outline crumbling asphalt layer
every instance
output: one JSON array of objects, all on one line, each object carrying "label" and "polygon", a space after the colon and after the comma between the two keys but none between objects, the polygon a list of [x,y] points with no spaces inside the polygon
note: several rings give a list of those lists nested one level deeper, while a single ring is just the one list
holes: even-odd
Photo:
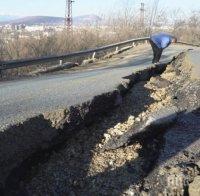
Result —
[{"label": "crumbling asphalt layer", "polygon": [[[167,90],[167,94],[173,98],[172,104],[177,107],[177,109],[180,113],[174,126],[167,131],[163,136],[165,141],[164,146],[155,165],[155,169],[145,180],[144,187],[150,195],[160,194],[171,195],[199,195],[200,193],[198,189],[199,185],[195,180],[200,174],[199,160],[200,160],[200,86],[200,80],[196,78],[194,80],[192,71],[195,67],[191,67],[187,60],[188,59],[187,54],[182,54],[180,58],[169,66],[164,74],[162,74],[162,77],[171,81],[172,83]],[[195,184],[191,183],[195,181]]]},{"label": "crumbling asphalt layer", "polygon": [[[28,119],[49,112],[65,108],[86,102],[92,99],[96,96],[113,91],[117,85],[121,83],[122,78],[138,70],[141,70],[151,66],[152,55],[152,51],[149,45],[141,45],[114,57],[110,59],[102,60],[98,61],[91,65],[85,66],[80,66],[76,67],[72,70],[66,70],[61,74],[53,74],[30,79],[23,79],[15,81],[0,82],[0,132],[4,132],[8,128],[19,123],[22,123]],[[191,47],[187,47],[175,45],[170,47],[163,53],[162,62],[168,62],[172,59],[174,55],[178,55],[182,51]]]},{"label": "crumbling asphalt layer", "polygon": [[95,122],[100,117],[112,109],[121,104],[123,96],[127,93],[134,83],[144,80],[148,80],[153,75],[162,73],[166,66],[165,64],[161,66],[154,66],[135,73],[129,76],[129,79],[125,79],[123,83],[116,88],[116,90],[97,96],[93,99],[80,105],[75,106],[65,109],[43,114],[37,117],[29,119],[23,123],[14,126],[4,132],[1,133],[0,142],[1,147],[0,150],[0,163],[1,173],[0,184],[4,193],[8,191],[12,185],[15,187],[20,183],[20,178],[25,175],[24,173],[31,164],[32,160],[31,155],[33,155],[36,160],[37,154],[41,155],[43,153],[51,151],[57,148],[64,141],[83,127]]},{"label": "crumbling asphalt layer", "polygon": [[[50,154],[46,153],[46,161],[31,165],[30,170],[23,175],[20,179],[17,187],[8,188],[11,181],[7,180],[7,188],[4,193],[8,195],[90,195],[162,195],[170,194],[173,195],[186,195],[190,193],[194,193],[197,180],[199,173],[199,123],[199,95],[199,80],[192,80],[190,74],[190,69],[185,60],[185,54],[182,54],[171,64],[167,66],[167,70],[157,73],[153,72],[140,75],[140,81],[137,74],[131,82],[118,87],[121,93],[127,93],[126,86],[134,85],[124,99],[117,99],[119,107],[109,112],[106,116],[102,117],[94,124],[89,123],[78,131],[63,143],[62,148],[55,148]],[[64,127],[59,119],[53,123]],[[120,145],[115,144],[120,140]],[[53,119],[51,115],[47,118]],[[149,78],[150,75],[155,77]]]}]

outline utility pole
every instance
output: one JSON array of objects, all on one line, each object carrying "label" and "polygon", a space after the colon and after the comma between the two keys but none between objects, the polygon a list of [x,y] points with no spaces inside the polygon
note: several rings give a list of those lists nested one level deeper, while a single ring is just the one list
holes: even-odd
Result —
[{"label": "utility pole", "polygon": [[65,17],[65,26],[69,32],[70,31],[72,30],[73,22],[72,9],[72,5],[74,1],[72,0],[66,0],[66,6],[65,10],[66,8]]},{"label": "utility pole", "polygon": [[144,26],[145,14],[145,4],[143,3],[141,3],[140,14],[140,20],[141,26]]}]

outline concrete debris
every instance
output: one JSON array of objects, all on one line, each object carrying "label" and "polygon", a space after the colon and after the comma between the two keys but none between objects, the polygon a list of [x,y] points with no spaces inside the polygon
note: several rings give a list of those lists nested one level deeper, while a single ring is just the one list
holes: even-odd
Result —
[{"label": "concrete debris", "polygon": [[51,121],[52,125],[52,127],[59,128],[63,128],[64,122],[65,124],[67,120],[66,120],[69,114],[69,111],[67,110],[60,109],[60,110],[52,112],[46,113],[44,114],[44,118]]}]

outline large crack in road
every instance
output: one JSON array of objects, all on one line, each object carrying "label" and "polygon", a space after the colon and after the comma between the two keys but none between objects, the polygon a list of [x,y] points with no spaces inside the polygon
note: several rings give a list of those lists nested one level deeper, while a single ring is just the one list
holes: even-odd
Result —
[{"label": "large crack in road", "polygon": [[[4,195],[118,195],[171,195],[186,195],[195,190],[195,184],[191,185],[200,173],[200,168],[198,164],[200,152],[200,118],[199,114],[200,98],[200,80],[191,80],[191,69],[189,65],[185,64],[185,53],[183,53],[163,70],[147,76],[143,73],[137,83],[134,80],[134,85],[129,82],[129,86],[133,86],[122,100],[118,99],[119,108],[111,109],[110,107],[106,115],[95,120],[95,124],[87,123],[82,127],[76,127],[71,136],[61,142],[61,144],[54,146],[48,150],[34,156],[13,171],[7,179],[4,191]],[[168,179],[175,175],[184,183],[169,184]],[[125,91],[124,85],[119,87],[121,93]],[[99,102],[103,108],[105,103]],[[24,172],[15,172],[19,169]]]}]

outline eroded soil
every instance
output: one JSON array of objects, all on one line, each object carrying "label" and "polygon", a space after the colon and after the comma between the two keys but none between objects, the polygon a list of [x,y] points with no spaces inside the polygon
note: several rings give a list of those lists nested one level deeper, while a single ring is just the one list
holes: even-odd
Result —
[{"label": "eroded soil", "polygon": [[[31,170],[20,183],[18,190],[10,190],[11,195],[17,194],[22,195],[88,195],[125,195],[129,196],[134,195],[187,195],[196,191],[195,187],[198,182],[197,178],[200,173],[200,168],[198,164],[200,152],[200,81],[196,80],[195,81],[190,78],[190,67],[184,63],[184,54],[182,54],[171,64],[167,68],[163,74],[152,78],[148,81],[140,82],[134,85],[134,86],[124,99],[120,107],[109,113],[96,124],[74,132],[74,136],[66,141],[63,147],[55,150],[47,161],[37,165],[33,165]],[[146,137],[145,130],[140,138],[134,139],[134,128],[141,124],[145,124],[151,116],[152,113],[172,107],[176,108],[177,118],[173,125],[166,130],[163,128],[154,134]],[[124,141],[123,145],[110,149],[106,147],[109,142],[115,142],[125,134],[129,134],[128,142]],[[174,176],[182,183],[173,183]]]}]

